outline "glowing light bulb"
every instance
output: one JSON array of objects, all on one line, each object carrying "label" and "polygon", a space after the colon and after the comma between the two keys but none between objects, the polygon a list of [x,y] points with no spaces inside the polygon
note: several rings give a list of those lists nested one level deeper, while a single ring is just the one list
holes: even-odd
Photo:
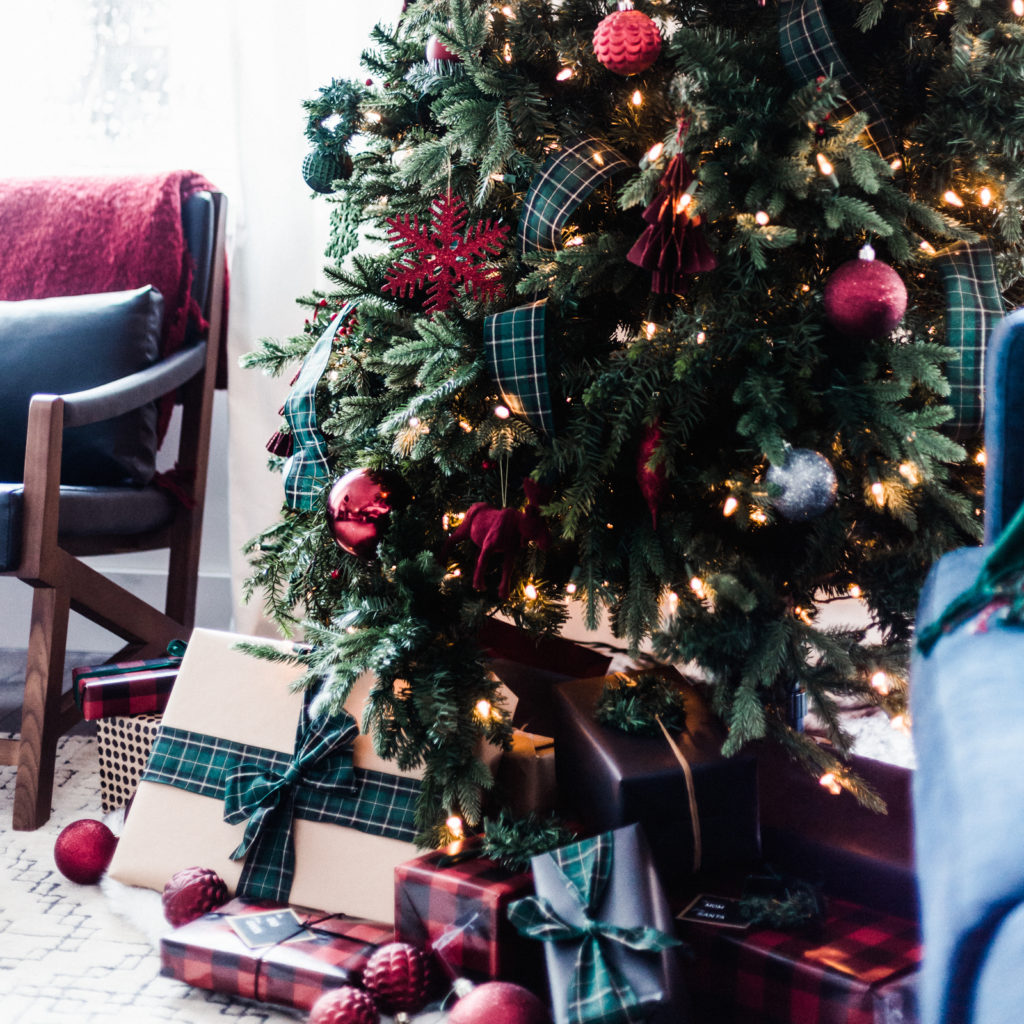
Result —
[{"label": "glowing light bulb", "polygon": [[574,73],[573,68],[568,66],[561,69],[556,76],[556,81],[566,81],[572,78]]},{"label": "glowing light bulb", "polygon": [[758,211],[755,216],[756,223],[761,226],[766,226],[769,222],[769,215],[764,211]]},{"label": "glowing light bulb", "polygon": [[473,428],[471,423],[464,419],[459,420],[459,426],[466,432],[468,433],[472,432]]},{"label": "glowing light bulb", "polygon": [[961,197],[952,189],[949,189],[944,192],[942,197],[945,202],[956,207],[963,207],[964,203]]},{"label": "glowing light bulb", "polygon": [[883,671],[879,670],[872,675],[870,682],[871,687],[877,692],[883,696],[889,694],[892,689],[892,683],[888,674]]},{"label": "glowing light bulb", "polygon": [[906,714],[897,714],[890,720],[890,724],[893,729],[904,732],[909,732],[911,727],[910,717]]},{"label": "glowing light bulb", "polygon": [[574,247],[579,246],[584,244],[584,240],[582,236],[577,235],[569,239],[565,242],[565,247]]},{"label": "glowing light bulb", "polygon": [[679,196],[674,205],[674,211],[677,215],[685,212],[692,200],[692,194],[685,192]]},{"label": "glowing light bulb", "polygon": [[570,595],[575,594],[577,590],[577,585],[573,582],[568,582],[565,587],[565,592]]},{"label": "glowing light bulb", "polygon": [[420,426],[421,422],[419,418],[415,416],[411,416],[408,422],[409,426],[414,428]]},{"label": "glowing light bulb", "polygon": [[674,591],[670,591],[667,596],[670,608],[675,609],[678,605],[680,599],[678,594]]},{"label": "glowing light bulb", "polygon": [[514,13],[511,7],[506,5],[502,7],[502,13],[508,18],[514,18]]},{"label": "glowing light bulb", "polygon": [[949,9],[949,5],[948,0],[939,0],[936,4],[936,8],[937,12],[942,13],[946,13]]},{"label": "glowing light bulb", "polygon": [[481,698],[476,704],[475,707],[476,714],[482,719],[488,719],[492,717],[493,707],[489,700]]},{"label": "glowing light bulb", "polygon": [[[978,194],[978,198],[981,205],[986,207],[991,204],[993,197],[993,193],[989,187],[985,186],[980,189]],[[1024,6],[1024,0],[1020,0],[1023,8]]]},{"label": "glowing light bulb", "polygon": [[511,414],[507,406],[500,404],[495,406],[494,411],[494,415],[498,418],[503,420],[509,418]]},{"label": "glowing light bulb", "polygon": [[738,500],[733,496],[729,496],[724,503],[722,512],[724,517],[729,517],[733,515],[737,509],[739,504]]},{"label": "glowing light bulb", "polygon": [[704,344],[706,340],[706,333],[703,331],[699,331],[697,334],[695,339],[697,344],[700,345]]},{"label": "glowing light bulb", "polygon": [[599,152],[595,152],[592,154],[592,158],[597,165],[602,167],[606,164],[603,155]]},{"label": "glowing light bulb", "polygon": [[879,506],[883,506],[885,499],[885,490],[882,483],[877,481],[872,484],[870,489],[874,499]]},{"label": "glowing light bulb", "polygon": [[819,779],[819,784],[827,790],[831,794],[835,796],[840,794],[842,788],[836,776],[833,772],[825,772]]},{"label": "glowing light bulb", "polygon": [[503,52],[503,56],[506,63],[511,63],[513,59],[512,50],[510,41],[506,41]]},{"label": "glowing light bulb", "polygon": [[373,123],[380,123],[382,120],[382,116],[379,112],[375,111],[368,111],[365,115],[367,120]]},{"label": "glowing light bulb", "polygon": [[638,89],[633,92],[631,99],[631,102],[633,105],[638,107],[642,105],[643,101],[643,95],[639,89]]},{"label": "glowing light bulb", "polygon": [[764,511],[760,509],[755,509],[750,514],[749,519],[756,524],[762,525],[768,522],[768,516]]},{"label": "glowing light bulb", "polygon": [[663,143],[658,142],[646,153],[646,159],[652,163],[658,160],[664,149]]},{"label": "glowing light bulb", "polygon": [[820,171],[824,176],[830,176],[834,174],[834,167],[824,154],[819,152],[816,156],[816,160]]},{"label": "glowing light bulb", "polygon": [[696,576],[691,579],[689,584],[691,589],[699,599],[704,600],[707,596],[707,591],[704,582]]},{"label": "glowing light bulb", "polygon": [[936,249],[926,240],[922,240],[919,246],[920,249],[929,255],[935,255]]},{"label": "glowing light bulb", "polygon": [[986,465],[986,453],[984,449],[980,449],[974,457],[974,461],[979,465],[983,466]]},{"label": "glowing light bulb", "polygon": [[917,485],[920,481],[920,477],[917,468],[913,463],[905,462],[899,466],[899,473],[912,485]]},{"label": "glowing light bulb", "polygon": [[848,592],[850,596],[856,599],[861,597],[863,593],[859,585],[853,583],[848,586]]},{"label": "glowing light bulb", "polygon": [[648,320],[645,324],[644,330],[647,338],[649,341],[655,336],[657,329],[657,324]]},{"label": "glowing light bulb", "polygon": [[1017,17],[1024,17],[1024,0],[1013,0],[1011,7],[1013,14]]},{"label": "glowing light bulb", "polygon": [[529,600],[536,600],[539,595],[537,588],[533,583],[529,583],[524,586],[524,595]]},{"label": "glowing light bulb", "polygon": [[894,171],[900,170],[903,166],[903,162],[901,158],[897,157],[890,162],[890,168]]},{"label": "glowing light bulb", "polygon": [[451,815],[446,820],[445,824],[450,833],[457,839],[463,838],[464,834],[463,821],[458,815]]}]

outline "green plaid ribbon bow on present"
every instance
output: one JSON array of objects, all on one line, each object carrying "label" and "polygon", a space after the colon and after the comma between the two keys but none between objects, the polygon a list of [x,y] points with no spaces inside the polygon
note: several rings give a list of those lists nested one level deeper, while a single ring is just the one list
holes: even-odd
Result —
[{"label": "green plaid ribbon bow on present", "polygon": [[871,144],[881,157],[890,163],[900,155],[899,146],[889,124],[877,102],[852,74],[838,46],[819,0],[782,0],[779,9],[780,50],[791,77],[800,85],[810,82],[821,76],[838,78],[847,100],[835,110],[841,119],[862,110],[868,114],[869,122],[865,130]]},{"label": "green plaid ribbon bow on present", "polygon": [[946,366],[951,389],[950,403],[954,411],[952,430],[955,437],[969,437],[981,431],[983,426],[985,365],[985,351],[989,335],[1006,311],[992,248],[986,240],[972,243],[959,243],[943,251],[935,258],[943,278],[947,302],[946,344],[958,350],[959,358]]},{"label": "green plaid ribbon bow on present", "polygon": [[293,440],[293,452],[284,466],[284,483],[286,500],[289,507],[304,511],[312,510],[322,492],[331,479],[325,439],[317,424],[316,390],[330,360],[334,336],[347,320],[355,306],[348,302],[332,319],[304,360],[298,376],[284,404],[284,417],[289,426]]},{"label": "green plaid ribbon bow on present", "polygon": [[612,872],[615,841],[610,832],[555,850],[546,855],[552,858],[579,907],[581,919],[576,923],[565,920],[544,897],[528,897],[510,904],[508,917],[522,935],[548,942],[579,942],[579,947],[568,995],[568,1024],[630,1024],[644,1021],[649,1014],[650,1006],[643,1006],[629,983],[605,952],[609,944],[618,944],[640,953],[655,954],[682,943],[674,937],[647,925],[625,927],[598,920],[595,915],[602,905]]},{"label": "green plaid ribbon bow on present", "polygon": [[521,254],[536,250],[556,251],[562,248],[562,228],[573,212],[598,185],[618,172],[631,168],[633,164],[607,143],[597,138],[582,138],[574,141],[547,160],[532,182],[523,206],[518,233]]},{"label": "green plaid ribbon bow on present", "polygon": [[236,895],[287,902],[295,869],[293,826],[295,818],[350,827],[366,833],[407,841],[416,838],[415,809],[420,781],[354,767],[351,746],[359,730],[353,717],[347,713],[309,719],[306,698],[298,726],[294,751],[290,754],[167,726],[160,730],[142,780],[170,785],[188,792],[224,801],[224,820],[230,824],[246,823],[243,836],[231,859],[246,859]]}]

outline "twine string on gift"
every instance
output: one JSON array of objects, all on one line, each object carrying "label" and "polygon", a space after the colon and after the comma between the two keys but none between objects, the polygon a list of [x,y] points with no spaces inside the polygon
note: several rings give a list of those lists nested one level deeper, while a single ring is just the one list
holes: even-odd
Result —
[{"label": "twine string on gift", "polygon": [[549,853],[579,908],[582,923],[567,922],[546,898],[531,896],[510,904],[508,917],[520,934],[547,942],[580,942],[568,993],[568,1024],[578,1024],[598,1020],[605,1024],[631,1024],[645,1020],[648,1014],[636,993],[609,953],[612,945],[624,946],[638,953],[655,954],[680,944],[678,939],[648,925],[622,926],[601,920],[597,915],[602,906],[611,876],[614,852],[614,839],[607,833]]},{"label": "twine string on gift", "polygon": [[667,742],[683,771],[686,787],[689,806],[691,827],[693,836],[693,871],[697,872],[701,869],[702,855],[702,840],[700,818],[696,795],[692,769],[677,743],[673,739],[659,716],[656,716],[656,720],[662,731]]}]

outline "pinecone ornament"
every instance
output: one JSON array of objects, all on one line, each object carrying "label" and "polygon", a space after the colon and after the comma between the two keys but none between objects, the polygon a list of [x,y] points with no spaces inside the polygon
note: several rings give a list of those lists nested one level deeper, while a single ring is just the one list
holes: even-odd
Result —
[{"label": "pinecone ornament", "polygon": [[165,885],[162,896],[165,917],[172,926],[179,927],[223,905],[228,899],[228,891],[225,883],[213,870],[200,867],[191,867],[179,871],[172,876]]},{"label": "pinecone ornament", "polygon": [[415,1013],[425,1005],[429,997],[430,985],[430,964],[427,952],[408,943],[394,942],[382,946],[371,955],[364,968],[362,982],[365,989],[370,992],[381,1009],[393,1013]]},{"label": "pinecone ornament", "polygon": [[318,998],[311,1009],[307,1024],[379,1024],[379,1013],[370,995],[366,992],[351,986],[343,986],[327,992]]}]

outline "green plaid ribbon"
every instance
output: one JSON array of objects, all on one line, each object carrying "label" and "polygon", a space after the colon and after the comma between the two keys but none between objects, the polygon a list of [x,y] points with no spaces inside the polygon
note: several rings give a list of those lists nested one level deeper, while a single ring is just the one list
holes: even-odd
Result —
[{"label": "green plaid ribbon", "polygon": [[866,111],[870,119],[865,132],[873,148],[887,161],[891,162],[900,155],[900,148],[886,118],[877,102],[852,74],[838,46],[819,0],[781,0],[779,10],[780,49],[790,75],[798,84],[805,84],[822,75],[839,79],[847,100],[836,109],[838,117],[847,117],[859,111]]},{"label": "green plaid ribbon", "polygon": [[552,433],[553,419],[545,355],[546,298],[532,303],[485,317],[484,330],[486,348],[493,376],[509,409],[546,433]]},{"label": "green plaid ribbon", "polygon": [[574,924],[562,918],[544,897],[527,897],[511,904],[508,911],[509,918],[520,934],[547,942],[579,942],[579,947],[568,996],[568,1024],[626,1024],[645,1020],[650,1007],[642,1007],[634,991],[604,951],[608,944],[615,943],[641,953],[657,953],[680,944],[679,940],[650,926],[623,927],[599,920],[594,917],[602,905],[611,875],[613,862],[613,836],[607,833],[552,851],[546,855],[552,858],[580,909],[582,923]]},{"label": "green plaid ribbon", "polygon": [[295,867],[293,828],[294,818],[340,825],[375,835],[407,841],[416,838],[415,806],[421,784],[416,780],[353,767],[351,745],[359,729],[349,713],[310,720],[304,707],[298,727],[294,752],[290,754],[171,727],[161,727],[142,779],[224,801],[224,820],[230,824],[246,823],[242,839],[230,858],[246,860],[237,890],[238,895],[287,902]]},{"label": "green plaid ribbon", "polygon": [[634,165],[625,157],[601,139],[587,137],[575,140],[558,153],[549,158],[535,177],[528,191],[519,222],[518,235],[521,254],[535,250],[556,251],[562,248],[562,228],[573,212],[600,183],[617,173]]},{"label": "green plaid ribbon", "polygon": [[323,490],[332,479],[327,457],[326,442],[318,427],[316,408],[316,390],[329,362],[334,336],[343,325],[354,308],[354,304],[348,302],[330,322],[304,360],[298,376],[284,404],[284,416],[289,426],[293,440],[293,452],[284,466],[284,482],[286,501],[290,508],[306,511],[312,510]]},{"label": "green plaid ribbon", "polygon": [[948,365],[946,371],[951,387],[950,403],[955,411],[951,427],[954,437],[969,437],[983,430],[985,362],[985,349],[989,335],[1005,312],[993,251],[987,241],[960,243],[945,250],[936,257],[944,282],[947,304],[946,336],[948,345],[958,350],[959,358]]}]

